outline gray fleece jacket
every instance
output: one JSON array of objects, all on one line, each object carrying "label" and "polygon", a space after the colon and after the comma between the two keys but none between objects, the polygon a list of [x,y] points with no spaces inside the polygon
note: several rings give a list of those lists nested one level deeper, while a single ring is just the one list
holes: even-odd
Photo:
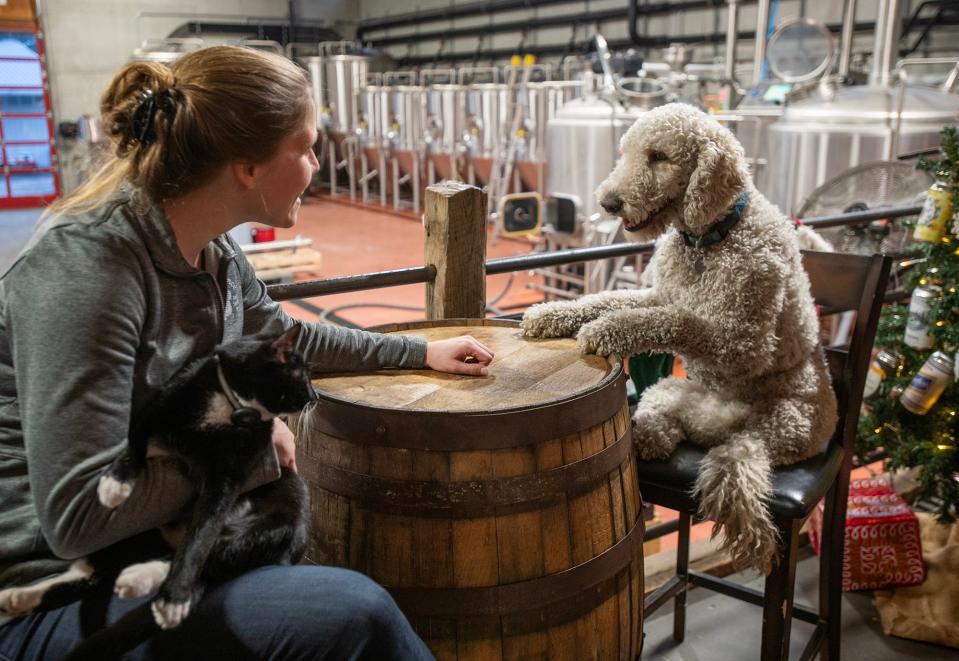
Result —
[{"label": "gray fleece jacket", "polygon": [[[49,218],[0,281],[0,588],[21,585],[63,569],[69,560],[169,521],[191,500],[193,489],[171,459],[152,459],[128,500],[114,511],[100,505],[95,491],[100,474],[125,444],[130,420],[162,385],[190,361],[209,354],[216,344],[241,336],[292,325],[292,319],[271,299],[238,246],[225,234],[211,243],[204,254],[207,271],[196,270],[181,256],[165,215],[156,207],[138,213],[128,194],[120,193],[109,203],[87,216]],[[320,371],[342,371],[386,367],[422,368],[426,356],[423,339],[381,335],[317,324],[306,324],[298,347]],[[274,456],[260,475],[260,484],[280,475]]]}]

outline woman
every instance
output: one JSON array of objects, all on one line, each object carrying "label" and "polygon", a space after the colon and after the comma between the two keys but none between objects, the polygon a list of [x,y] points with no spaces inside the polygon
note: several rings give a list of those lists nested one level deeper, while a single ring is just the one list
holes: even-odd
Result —
[{"label": "woman", "polygon": [[[216,343],[294,323],[270,297],[227,231],[245,220],[283,228],[295,224],[302,194],[318,167],[312,148],[316,138],[316,118],[306,76],[289,60],[247,49],[216,46],[187,54],[170,67],[151,63],[129,64],[118,73],[100,101],[104,127],[115,143],[115,157],[85,186],[55,206],[21,256],[0,281],[0,588],[25,585],[64,569],[65,562],[171,520],[191,500],[192,488],[168,457],[153,457],[130,498],[114,511],[100,506],[95,492],[99,476],[123,444],[131,421],[160,386],[190,361],[210,353]],[[182,625],[137,648],[134,658],[429,658],[429,653],[384,590],[359,574],[340,569],[298,566],[261,568],[210,591]],[[322,370],[353,370],[394,366],[483,375],[493,355],[470,336],[437,342],[308,324],[297,346]],[[83,637],[84,605],[12,618],[32,605],[7,601],[8,621],[0,627],[0,659],[58,658]],[[292,434],[282,425],[273,433],[278,459],[271,456],[251,488],[278,477],[280,464],[295,468]],[[138,603],[113,599],[108,608],[110,622]]]}]

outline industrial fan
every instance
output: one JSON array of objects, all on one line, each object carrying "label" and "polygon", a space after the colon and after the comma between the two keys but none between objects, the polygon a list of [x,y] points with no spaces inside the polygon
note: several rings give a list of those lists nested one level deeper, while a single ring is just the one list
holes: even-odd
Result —
[{"label": "industrial fan", "polygon": [[[848,169],[816,189],[806,198],[798,214],[801,219],[855,211],[860,211],[916,204],[933,182],[931,174],[915,168],[914,164],[901,161],[880,161],[857,165]],[[834,245],[836,251],[859,254],[894,253],[903,249],[910,241],[910,231],[897,222],[886,220],[878,220],[864,223],[820,230],[820,234]]]}]

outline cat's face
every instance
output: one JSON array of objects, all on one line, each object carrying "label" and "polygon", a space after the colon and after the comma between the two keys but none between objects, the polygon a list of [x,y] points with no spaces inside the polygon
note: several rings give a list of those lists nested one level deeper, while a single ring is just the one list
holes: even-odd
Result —
[{"label": "cat's face", "polygon": [[279,336],[260,337],[233,343],[225,347],[221,360],[232,364],[230,384],[239,395],[248,400],[254,400],[267,411],[275,415],[299,412],[316,397],[310,377],[310,370],[302,356],[293,346],[301,330],[301,324],[296,324]]}]

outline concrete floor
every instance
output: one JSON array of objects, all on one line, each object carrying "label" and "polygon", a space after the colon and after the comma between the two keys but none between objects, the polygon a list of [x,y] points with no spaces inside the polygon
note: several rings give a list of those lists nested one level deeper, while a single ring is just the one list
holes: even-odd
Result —
[{"label": "concrete floor", "polygon": [[[643,659],[662,661],[742,661],[759,658],[762,618],[761,608],[696,587],[688,594],[686,639],[680,646],[672,638],[672,603],[646,618],[644,625],[646,636]],[[887,636],[883,633],[878,613],[872,603],[872,591],[844,593],[842,621],[842,658],[852,661],[895,661],[913,659],[928,661],[954,661],[959,658],[959,650]],[[797,566],[796,602],[813,607],[818,603],[818,560],[807,548]],[[790,641],[790,659],[798,659],[813,629],[812,625],[794,620]],[[733,575],[729,578],[762,591],[763,582],[756,572]]]}]

